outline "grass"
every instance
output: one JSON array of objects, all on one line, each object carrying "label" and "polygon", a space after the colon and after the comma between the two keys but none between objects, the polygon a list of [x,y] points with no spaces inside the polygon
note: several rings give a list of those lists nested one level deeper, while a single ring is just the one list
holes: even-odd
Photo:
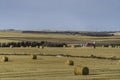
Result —
[{"label": "grass", "polygon": [[[29,57],[31,56],[22,56],[18,55],[14,56],[7,55],[7,56],[9,59],[9,61],[5,63],[0,62],[0,79],[3,80],[46,80],[50,79],[48,80],[119,80],[120,78],[120,65],[116,64],[119,62],[116,60],[104,60],[100,59],[84,58],[59,57],[45,56],[37,56],[37,60],[33,60]],[[103,43],[103,42],[107,42],[107,43],[111,42],[115,42],[120,41],[120,37],[119,35],[112,37],[91,37],[76,35],[77,36],[72,35],[50,34],[24,34],[20,32],[0,32],[0,42],[23,41],[27,40],[30,41],[39,41],[44,40],[56,42],[76,43],[90,41],[95,41]],[[96,49],[90,48],[84,48],[86,47],[78,48],[69,48],[45,47],[44,49],[36,48],[0,48],[0,53],[5,54],[14,54],[12,53],[19,54],[34,54],[38,53],[57,54],[66,54],[80,56],[89,56],[92,54],[96,56],[108,57],[115,56],[119,58],[120,58],[120,48],[105,48],[97,47]],[[81,75],[75,76],[74,73],[74,67],[78,65],[87,66],[90,70],[90,75],[85,76]],[[74,66],[69,66],[64,64],[66,61],[67,60],[74,60]]]},{"label": "grass", "polygon": [[55,48],[45,47],[44,49],[36,48],[0,48],[0,53],[7,54],[14,54],[12,53],[19,54],[34,54],[39,53],[37,54],[41,53],[44,54],[42,53],[53,54],[66,54],[70,55],[83,56],[90,56],[92,54],[97,56],[106,57],[116,56],[116,57],[120,58],[120,48],[105,48],[97,47],[96,49],[90,48]]},{"label": "grass", "polygon": [[[25,79],[48,80],[46,79],[55,80],[61,80],[61,79],[65,80],[69,79],[70,80],[80,80],[78,79],[87,80],[98,80],[119,79],[120,65],[116,64],[119,62],[117,61],[108,60],[104,60],[85,58],[72,58],[62,57],[38,56],[38,58],[37,60],[33,60],[28,56],[8,56],[9,58],[9,62],[5,63],[0,63],[0,78],[3,79]],[[35,48],[0,48],[0,51],[5,54],[6,53],[11,53],[15,51],[16,51],[16,55],[17,53],[21,53],[21,54],[25,52],[29,54],[34,53],[43,53],[56,54],[61,53],[65,54],[78,55],[89,55],[93,54],[99,56],[104,56],[109,57],[113,56],[120,57],[120,53],[119,55],[120,49],[118,48],[95,48],[97,49],[89,48],[47,48],[43,49]],[[80,75],[76,76],[74,74],[74,67],[78,65],[87,66],[90,70],[90,75],[84,76]],[[74,60],[74,66],[69,66],[64,64],[68,59],[70,60]]]},{"label": "grass", "polygon": [[[107,79],[114,79],[114,78],[118,79],[120,78],[119,75],[120,65],[118,65],[117,66],[116,61],[105,60],[83,59],[74,58],[75,64],[75,66],[78,65],[88,66],[90,70],[90,75],[84,76],[80,75],[76,76],[74,74],[74,66],[69,66],[64,64],[64,62],[69,58],[59,57],[61,58],[53,57],[48,57],[38,56],[38,59],[36,60],[32,60],[28,57],[30,56],[9,56],[9,59],[10,61],[6,63],[0,63],[0,79],[5,79],[3,80],[10,79],[24,79],[31,80],[29,79],[42,80],[48,80],[46,79],[55,80],[61,80],[61,79],[65,80],[69,79],[70,80],[76,80],[80,79],[85,80],[89,80],[96,79],[94,80],[100,79],[98,80]],[[71,59],[73,59],[72,57]]]},{"label": "grass", "polygon": [[33,34],[29,33],[15,32],[10,32],[12,31],[8,32],[2,32],[4,31],[0,32],[0,42],[3,42],[5,40],[9,40],[5,42],[16,41],[40,41],[44,40],[45,41],[58,42],[73,43],[87,42],[91,42],[95,41],[97,43],[119,43],[120,39],[120,36],[118,35],[110,37],[92,37],[88,36],[74,35],[59,34]]}]

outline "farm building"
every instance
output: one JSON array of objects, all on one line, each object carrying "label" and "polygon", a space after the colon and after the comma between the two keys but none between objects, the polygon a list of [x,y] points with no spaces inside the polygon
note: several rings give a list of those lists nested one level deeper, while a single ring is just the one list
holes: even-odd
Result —
[{"label": "farm building", "polygon": [[86,42],[88,43],[85,43],[79,44],[83,47],[94,47],[95,46],[95,42]]}]

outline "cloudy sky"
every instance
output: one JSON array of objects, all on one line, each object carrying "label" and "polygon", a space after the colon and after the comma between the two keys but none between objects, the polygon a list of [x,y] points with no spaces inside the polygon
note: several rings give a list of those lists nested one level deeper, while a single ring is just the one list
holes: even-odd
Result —
[{"label": "cloudy sky", "polygon": [[120,0],[0,0],[0,29],[11,29],[30,30],[68,30],[87,31],[120,31]]}]

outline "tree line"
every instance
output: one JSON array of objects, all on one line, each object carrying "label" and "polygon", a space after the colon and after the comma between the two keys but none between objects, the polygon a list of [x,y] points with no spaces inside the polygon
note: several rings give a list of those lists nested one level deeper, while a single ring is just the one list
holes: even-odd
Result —
[{"label": "tree line", "polygon": [[23,41],[21,42],[14,42],[4,43],[0,43],[0,47],[41,47],[39,46],[46,47],[44,46],[51,47],[62,47],[68,45],[64,43],[60,43],[50,42],[44,41],[38,42],[32,41],[34,42],[30,41]]},{"label": "tree line", "polygon": [[91,36],[100,37],[113,36],[115,35],[113,34],[111,34],[107,32],[84,32],[86,33],[81,33],[82,36]]},{"label": "tree line", "polygon": [[115,35],[111,32],[90,32],[82,31],[84,32],[78,31],[22,31],[22,33],[33,33],[46,34],[67,34],[76,35],[89,36],[101,37],[105,37],[104,36],[106,37],[109,36],[113,36]]}]

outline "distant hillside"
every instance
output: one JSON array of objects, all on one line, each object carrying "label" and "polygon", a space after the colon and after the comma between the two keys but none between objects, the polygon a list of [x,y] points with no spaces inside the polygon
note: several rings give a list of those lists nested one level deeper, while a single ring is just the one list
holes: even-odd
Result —
[{"label": "distant hillside", "polygon": [[67,34],[76,35],[89,36],[94,36],[98,37],[109,36],[114,36],[113,31],[112,33],[110,32],[93,32],[81,31],[83,32],[75,31],[22,31],[22,33],[27,33],[40,34]]}]

